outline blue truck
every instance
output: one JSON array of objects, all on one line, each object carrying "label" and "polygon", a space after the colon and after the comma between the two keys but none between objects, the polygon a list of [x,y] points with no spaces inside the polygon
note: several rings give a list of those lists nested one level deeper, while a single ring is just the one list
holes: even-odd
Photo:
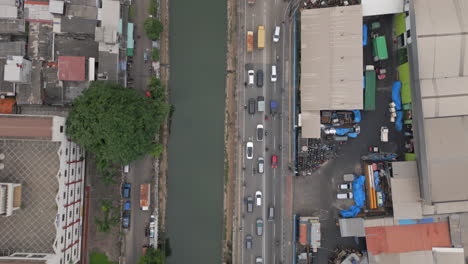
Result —
[{"label": "blue truck", "polygon": [[122,186],[122,194],[123,198],[127,199],[130,198],[131,190],[131,184],[129,183],[124,183]]}]

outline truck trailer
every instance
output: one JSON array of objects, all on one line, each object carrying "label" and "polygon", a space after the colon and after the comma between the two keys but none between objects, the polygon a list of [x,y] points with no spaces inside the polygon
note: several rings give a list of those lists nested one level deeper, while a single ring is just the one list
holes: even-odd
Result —
[{"label": "truck trailer", "polygon": [[141,210],[146,211],[150,210],[149,209],[150,201],[150,184],[141,184],[140,189],[140,206]]},{"label": "truck trailer", "polygon": [[253,46],[254,38],[253,31],[248,31],[247,34],[247,52],[252,52],[253,50]]},{"label": "truck trailer", "polygon": [[258,39],[257,43],[258,49],[263,49],[265,44],[265,27],[263,26],[259,26],[258,29]]}]

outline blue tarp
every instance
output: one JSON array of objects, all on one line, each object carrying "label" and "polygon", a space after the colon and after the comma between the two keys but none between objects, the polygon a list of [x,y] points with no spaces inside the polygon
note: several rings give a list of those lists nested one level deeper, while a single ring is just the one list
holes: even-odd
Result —
[{"label": "blue tarp", "polygon": [[401,111],[396,111],[395,127],[397,131],[402,131],[403,125],[403,112]]},{"label": "blue tarp", "polygon": [[276,109],[277,107],[277,101],[273,100],[272,101],[271,99],[270,104],[271,109]]},{"label": "blue tarp", "polygon": [[344,210],[340,211],[341,216],[346,218],[355,217],[360,212],[362,207],[364,206],[365,198],[365,192],[363,187],[365,182],[365,177],[362,175],[358,177],[358,178],[354,180],[352,184],[353,192],[353,197],[355,204],[356,205],[351,206],[348,210]]},{"label": "blue tarp", "polygon": [[336,128],[336,135],[342,136],[347,134],[348,133],[353,131],[353,129],[351,128]]},{"label": "blue tarp", "polygon": [[366,46],[368,41],[368,26],[365,24],[363,24],[363,46]]},{"label": "blue tarp", "polygon": [[347,136],[353,138],[357,138],[358,137],[358,133],[352,132],[354,133],[348,133]]},{"label": "blue tarp", "polygon": [[355,123],[359,123],[361,120],[361,114],[360,110],[352,110],[354,114],[354,121]]},{"label": "blue tarp", "polygon": [[402,109],[401,96],[401,89],[402,85],[400,81],[396,81],[393,83],[392,90],[392,101],[396,104],[395,109],[398,111]]}]

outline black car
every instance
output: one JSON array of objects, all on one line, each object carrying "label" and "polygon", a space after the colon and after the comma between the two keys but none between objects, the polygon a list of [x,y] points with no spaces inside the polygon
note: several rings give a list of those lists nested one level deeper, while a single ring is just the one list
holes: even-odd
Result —
[{"label": "black car", "polygon": [[252,211],[253,213],[253,199],[250,195],[248,198],[247,196],[247,212],[251,213]]},{"label": "black car", "polygon": [[251,235],[247,235],[245,238],[246,247],[247,249],[251,249],[252,248],[253,240],[252,236]]},{"label": "black car", "polygon": [[248,113],[251,114],[255,114],[256,108],[255,110],[256,106],[255,108],[256,104],[256,100],[254,98],[250,98],[248,102]]},{"label": "black car", "polygon": [[263,88],[263,71],[261,70],[257,70],[256,74],[257,76],[257,81],[256,79],[257,87],[261,88],[262,86]]}]

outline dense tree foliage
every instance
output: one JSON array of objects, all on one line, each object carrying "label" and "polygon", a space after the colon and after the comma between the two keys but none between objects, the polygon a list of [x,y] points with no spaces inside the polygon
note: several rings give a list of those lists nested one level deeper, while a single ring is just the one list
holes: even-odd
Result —
[{"label": "dense tree foliage", "polygon": [[159,249],[149,248],[148,248],[145,255],[144,255],[139,259],[138,264],[164,264],[165,262],[165,256],[163,251]]},{"label": "dense tree foliage", "polygon": [[158,40],[163,30],[163,25],[158,19],[151,17],[147,18],[146,18],[144,22],[144,28],[149,39],[150,38],[152,40]]},{"label": "dense tree foliage", "polygon": [[164,86],[158,86],[158,92],[152,92],[152,98],[145,97],[139,94],[134,90],[108,82],[93,82],[73,103],[73,107],[67,120],[67,134],[71,139],[96,155],[99,168],[106,168],[115,164],[126,164],[146,154],[154,152],[160,146],[154,142],[154,138],[168,113],[169,108],[165,101]]}]

